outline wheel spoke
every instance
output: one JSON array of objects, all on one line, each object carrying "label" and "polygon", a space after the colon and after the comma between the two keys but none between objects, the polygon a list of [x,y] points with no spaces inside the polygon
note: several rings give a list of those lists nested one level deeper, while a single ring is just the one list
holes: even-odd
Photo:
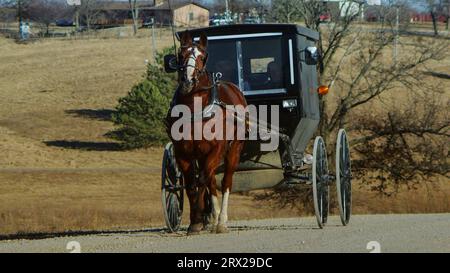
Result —
[{"label": "wheel spoke", "polygon": [[343,225],[347,224],[350,218],[351,212],[351,166],[349,145],[348,141],[347,136],[344,129],[340,129],[338,135],[336,151],[336,181],[338,189],[338,197],[340,213],[341,221]]},{"label": "wheel spoke", "polygon": [[164,214],[166,224],[170,231],[176,231],[180,226],[183,208],[183,196],[184,192],[183,185],[183,178],[177,167],[173,152],[173,147],[171,143],[167,144],[164,152],[162,176],[162,198]]},{"label": "wheel spoke", "polygon": [[314,204],[316,216],[318,223],[319,227],[323,228],[323,225],[327,222],[329,198],[329,186],[328,182],[329,178],[328,166],[326,148],[322,138],[320,136],[316,138],[314,144],[313,157],[314,159],[312,169],[313,174],[312,176]]},{"label": "wheel spoke", "polygon": [[320,196],[319,208],[319,212],[321,220],[322,221],[323,219],[323,198],[321,194]]}]

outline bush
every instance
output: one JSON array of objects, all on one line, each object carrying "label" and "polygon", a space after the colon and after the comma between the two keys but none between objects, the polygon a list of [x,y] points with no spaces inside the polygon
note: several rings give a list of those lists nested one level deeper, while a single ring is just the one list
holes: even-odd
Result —
[{"label": "bush", "polygon": [[176,78],[175,74],[166,74],[163,67],[163,56],[172,50],[167,48],[157,54],[155,64],[149,63],[147,69],[146,77],[143,81],[133,86],[132,90],[124,97],[119,99],[119,103],[116,107],[116,111],[112,114],[112,120],[119,128],[108,133],[109,137],[120,141],[123,147],[129,149],[145,147],[153,145],[160,145],[168,140],[163,120],[167,113],[176,85]]}]

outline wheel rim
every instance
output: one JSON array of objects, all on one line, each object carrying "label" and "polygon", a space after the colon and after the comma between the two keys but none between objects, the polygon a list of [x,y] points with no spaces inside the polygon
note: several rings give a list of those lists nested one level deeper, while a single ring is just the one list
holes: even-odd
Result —
[{"label": "wheel rim", "polygon": [[178,169],[176,165],[175,160],[173,153],[173,148],[171,143],[168,143],[165,148],[162,166],[162,197],[161,195],[162,202],[163,212],[166,224],[170,232],[174,232],[178,230],[180,226],[182,217],[184,197],[183,185],[183,181],[182,176]]},{"label": "wheel rim", "polygon": [[319,135],[315,140],[314,144],[313,157],[312,175],[313,185],[313,194],[315,213],[318,224],[320,228],[323,228],[324,224],[326,224],[328,215],[329,207],[329,202],[328,167],[326,150],[324,142],[322,138]]},{"label": "wheel rim", "polygon": [[347,136],[345,130],[341,129],[338,133],[336,148],[336,183],[338,199],[340,214],[341,221],[343,225],[347,225],[349,222],[351,214],[351,205],[352,201],[351,196],[351,166],[349,146]]}]

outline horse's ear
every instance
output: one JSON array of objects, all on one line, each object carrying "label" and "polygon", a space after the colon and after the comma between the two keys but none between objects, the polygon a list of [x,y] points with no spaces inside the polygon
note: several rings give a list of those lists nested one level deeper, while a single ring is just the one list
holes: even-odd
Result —
[{"label": "horse's ear", "polygon": [[192,44],[192,38],[189,32],[189,31],[185,30],[187,31],[184,31],[181,35],[180,39],[182,47],[183,46],[191,46]]},{"label": "horse's ear", "polygon": [[199,44],[204,50],[206,50],[208,42],[207,36],[203,33],[200,35]]}]

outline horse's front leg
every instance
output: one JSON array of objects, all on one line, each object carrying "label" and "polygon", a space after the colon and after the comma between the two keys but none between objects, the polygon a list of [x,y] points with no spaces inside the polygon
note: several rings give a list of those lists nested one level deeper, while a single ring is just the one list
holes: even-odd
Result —
[{"label": "horse's front leg", "polygon": [[231,144],[230,148],[225,158],[225,170],[222,182],[222,204],[219,216],[218,223],[216,230],[216,233],[227,233],[228,231],[227,225],[228,217],[228,212],[227,214],[229,196],[232,186],[232,177],[239,164],[240,154],[243,147],[243,141],[234,140]]},{"label": "horse's front leg", "polygon": [[188,235],[192,235],[199,234],[200,231],[204,229],[204,218],[205,204],[205,200],[207,193],[207,189],[206,184],[202,183],[202,181],[195,181],[197,180],[194,176],[194,182],[191,187],[187,186],[186,190],[190,203],[190,225],[188,229]]},{"label": "horse's front leg", "polygon": [[195,166],[195,162],[191,160],[187,159],[183,159],[179,158],[181,159],[177,159],[177,163],[183,174],[185,187],[189,202],[190,206],[190,224],[188,230],[188,235],[198,234],[202,230],[203,226],[203,221],[201,216],[199,216],[199,203],[198,201],[200,193],[200,188],[196,180]]},{"label": "horse's front leg", "polygon": [[[209,152],[207,156],[200,161],[200,166],[201,172],[199,184],[208,188],[208,191],[204,191],[206,195],[200,200],[204,202],[203,205],[204,210],[202,212],[205,221],[204,224],[205,224],[204,229],[208,229],[210,227],[214,229],[217,223],[220,210],[217,194],[215,173],[218,167],[222,157],[225,146],[218,143],[211,144],[212,148]],[[207,208],[205,203],[209,201],[210,206]]]}]

